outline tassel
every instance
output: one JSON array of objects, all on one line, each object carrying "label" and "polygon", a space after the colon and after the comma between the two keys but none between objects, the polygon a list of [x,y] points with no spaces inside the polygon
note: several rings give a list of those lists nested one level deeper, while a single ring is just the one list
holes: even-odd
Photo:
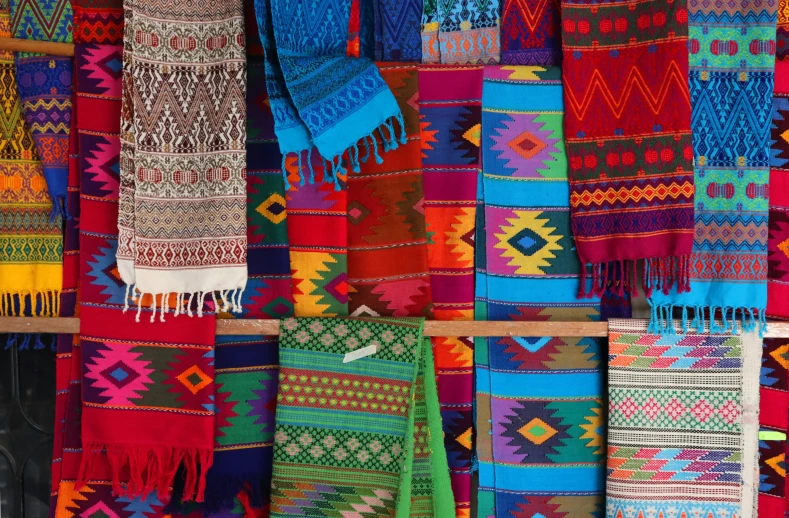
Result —
[{"label": "tassel", "polygon": [[281,164],[281,169],[283,177],[285,191],[286,191],[290,190],[291,186],[291,185],[288,178],[288,173],[286,169],[286,154],[283,154]]},{"label": "tassel", "polygon": [[302,151],[298,151],[298,168],[300,180],[299,186],[304,186],[305,184],[306,179],[304,174],[303,173],[303,168]]},{"label": "tassel", "polygon": [[315,174],[312,157],[312,153],[314,148],[310,148],[308,151],[307,159],[309,172],[310,174],[309,178],[309,182],[312,186],[315,182]]},{"label": "tassel", "polygon": [[398,112],[396,117],[401,129],[400,136],[400,143],[404,145],[407,143],[407,139],[406,130],[404,119],[402,112]]}]

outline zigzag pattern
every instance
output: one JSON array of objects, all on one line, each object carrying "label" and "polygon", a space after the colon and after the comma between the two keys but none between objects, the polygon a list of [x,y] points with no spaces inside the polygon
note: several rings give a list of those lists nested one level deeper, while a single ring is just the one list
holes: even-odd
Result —
[{"label": "zigzag pattern", "polygon": [[[565,100],[579,120],[585,120],[589,107],[599,94],[605,101],[615,119],[621,119],[627,105],[635,91],[640,92],[643,99],[654,115],[661,113],[667,100],[673,103],[685,101],[691,102],[687,94],[686,79],[676,62],[672,61],[667,68],[660,83],[657,92],[653,92],[638,66],[632,66],[625,79],[622,91],[617,97],[611,90],[599,69],[594,70],[580,101],[573,89],[573,83],[564,83]],[[595,117],[605,117],[605,114],[595,113]],[[680,94],[679,101],[675,94]],[[675,86],[678,90],[674,91]]]},{"label": "zigzag pattern", "polygon": [[420,22],[422,15],[422,6],[420,0],[383,0],[375,4],[380,10],[380,18],[383,43],[382,55],[378,60],[393,61],[421,61],[421,45]]},{"label": "zigzag pattern", "polygon": [[12,33],[18,38],[23,39],[64,42],[72,42],[71,28],[73,17],[72,9],[70,0],[10,0]]},{"label": "zigzag pattern", "polygon": [[702,213],[696,215],[696,222],[695,247],[699,250],[747,251],[751,252],[766,251],[767,247],[766,243],[768,231],[768,220],[766,215],[754,214],[738,216],[719,213]]}]

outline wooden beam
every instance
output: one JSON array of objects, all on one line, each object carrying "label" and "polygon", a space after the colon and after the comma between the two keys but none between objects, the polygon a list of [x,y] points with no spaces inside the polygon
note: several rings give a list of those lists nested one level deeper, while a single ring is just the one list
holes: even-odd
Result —
[{"label": "wooden beam", "polygon": [[[467,336],[484,337],[507,336],[550,336],[573,337],[606,337],[608,332],[608,324],[604,322],[544,322],[502,321],[426,321],[425,326],[425,336]],[[0,317],[0,333],[44,333],[79,334],[79,318],[72,318]],[[257,335],[274,336],[279,334],[279,321],[272,319],[253,320],[231,319],[217,319],[217,335]],[[765,338],[789,338],[789,322],[770,322]],[[185,316],[171,318],[190,318]]]},{"label": "wooden beam", "polygon": [[74,45],[70,43],[65,43],[42,41],[20,39],[4,37],[0,37],[0,51],[28,52],[45,54],[57,56],[74,56]]}]

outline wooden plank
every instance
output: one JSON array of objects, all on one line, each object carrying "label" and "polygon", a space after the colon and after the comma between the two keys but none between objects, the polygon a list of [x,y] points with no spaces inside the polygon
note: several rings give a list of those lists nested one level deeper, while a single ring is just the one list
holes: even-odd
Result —
[{"label": "wooden plank", "polygon": [[[608,324],[604,322],[518,322],[468,321],[427,321],[425,325],[425,336],[475,336],[479,337],[500,336],[552,336],[575,337],[607,337]],[[72,318],[0,317],[0,333],[46,333],[77,334],[79,330],[79,318]],[[279,334],[279,321],[271,319],[256,320],[220,319],[217,323],[217,335],[264,335],[273,336]],[[789,338],[789,322],[769,322],[766,338]]]},{"label": "wooden plank", "polygon": [[0,50],[7,51],[39,53],[57,56],[74,56],[74,45],[70,43],[65,43],[29,40],[3,37],[0,40]]}]

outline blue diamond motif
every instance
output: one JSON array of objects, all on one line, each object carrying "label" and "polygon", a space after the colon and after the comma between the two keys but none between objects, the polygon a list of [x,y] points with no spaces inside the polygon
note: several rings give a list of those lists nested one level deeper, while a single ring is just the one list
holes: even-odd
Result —
[{"label": "blue diamond motif", "polygon": [[128,372],[119,367],[110,373],[110,374],[116,381],[120,382],[124,380],[129,376]]}]

